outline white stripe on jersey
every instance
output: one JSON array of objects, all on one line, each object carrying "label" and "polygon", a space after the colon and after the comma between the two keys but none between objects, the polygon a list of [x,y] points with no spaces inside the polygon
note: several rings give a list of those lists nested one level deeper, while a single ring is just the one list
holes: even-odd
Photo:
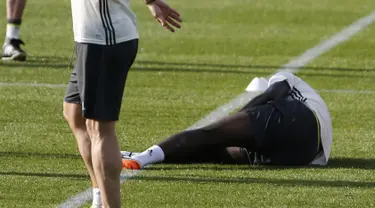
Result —
[{"label": "white stripe on jersey", "polygon": [[297,88],[293,87],[292,91],[288,94],[294,99],[298,100],[302,102],[306,102],[307,98],[303,97],[299,90]]}]

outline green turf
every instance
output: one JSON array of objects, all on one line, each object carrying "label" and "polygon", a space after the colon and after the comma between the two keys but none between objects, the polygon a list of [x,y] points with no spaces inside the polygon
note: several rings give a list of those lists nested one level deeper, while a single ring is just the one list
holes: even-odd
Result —
[{"label": "green turf", "polygon": [[[138,56],[129,75],[118,130],[122,150],[140,151],[174,133],[189,127],[205,115],[240,94],[253,77],[270,75],[289,60],[319,43],[375,9],[375,2],[371,0],[348,1],[332,0],[271,0],[267,1],[255,0],[213,1],[192,0],[188,1],[169,1],[182,13],[184,21],[183,29],[173,34],[163,30],[150,16],[142,1],[132,1],[132,6],[137,15],[141,38]],[[280,168],[210,165],[154,165],[135,177],[125,182],[122,191],[123,207],[374,207],[373,192],[375,185],[374,128],[375,122],[373,118],[375,101],[374,94],[342,93],[322,92],[332,115],[334,130],[334,140],[331,163],[325,168]],[[65,87],[0,86],[0,207],[53,207],[89,187],[87,175],[77,151],[75,141],[62,116],[62,99]],[[70,0],[56,1],[28,1],[20,34],[26,43],[26,49],[30,56],[26,63],[5,63],[0,61],[0,83],[35,83],[66,84],[70,73],[70,59],[73,47],[70,7]],[[297,73],[317,89],[375,90],[374,78],[375,74],[375,24],[358,33],[350,40],[319,57]],[[0,10],[5,11],[5,1],[0,1]],[[5,18],[1,18],[0,25],[5,25]]]}]

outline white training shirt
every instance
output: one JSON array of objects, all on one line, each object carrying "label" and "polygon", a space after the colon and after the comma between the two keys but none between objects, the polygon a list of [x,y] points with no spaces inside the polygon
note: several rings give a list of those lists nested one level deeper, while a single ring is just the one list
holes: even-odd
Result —
[{"label": "white training shirt", "polygon": [[136,18],[129,6],[129,0],[71,0],[72,16],[73,21],[74,41],[82,43],[89,43],[103,45],[111,45],[139,38],[136,22]]},{"label": "white training shirt", "polygon": [[323,149],[323,153],[319,153],[312,163],[313,164],[326,165],[328,161],[330,155],[332,142],[332,123],[330,115],[327,107],[324,101],[319,95],[311,86],[301,79],[293,74],[289,72],[279,72],[273,75],[272,75],[268,82],[268,86],[276,82],[282,81],[286,80],[292,90],[291,91],[288,96],[292,97],[291,98],[299,100],[305,103],[307,107],[314,111],[317,116],[320,123],[321,136],[321,140]]}]

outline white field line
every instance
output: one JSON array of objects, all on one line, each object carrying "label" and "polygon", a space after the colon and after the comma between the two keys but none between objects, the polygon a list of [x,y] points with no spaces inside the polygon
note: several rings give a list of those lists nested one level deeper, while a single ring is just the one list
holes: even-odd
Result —
[{"label": "white field line", "polygon": [[38,87],[55,88],[66,88],[67,85],[63,84],[57,84],[39,83],[35,83],[17,82],[0,82],[0,87]]},{"label": "white field line", "polygon": [[[347,40],[362,29],[366,27],[370,24],[375,21],[375,10],[371,14],[355,22],[344,29],[338,33],[314,47],[310,49],[305,52],[300,56],[293,59],[283,66],[281,68],[279,71],[283,71],[285,68],[289,71],[296,72],[300,68],[304,66],[317,57],[324,53],[343,42]],[[221,118],[227,115],[234,110],[243,105],[256,95],[255,94],[249,93],[243,93],[225,105],[221,106],[212,112],[190,127],[189,129],[198,127],[209,124],[213,121]],[[68,208],[79,207],[83,205],[92,199],[91,188],[89,188],[84,191],[78,194],[71,197],[57,207],[61,208]],[[127,179],[137,174],[139,172],[133,172],[125,175],[121,175],[121,181],[123,182]],[[293,68],[293,70],[288,70],[288,67]]]},{"label": "white field line", "polygon": [[371,90],[360,90],[344,89],[320,89],[322,90],[317,90],[318,92],[323,93],[332,93],[349,94],[375,94],[375,91]]},{"label": "white field line", "polygon": [[[375,21],[375,10],[368,15],[364,17],[353,23],[339,32],[312,48],[306,51],[301,55],[297,58],[292,60],[288,63],[283,66],[284,71],[296,72],[300,68],[308,64],[312,60],[336,46],[349,39],[354,35],[363,29],[367,27]],[[288,69],[289,66],[292,69]]]}]

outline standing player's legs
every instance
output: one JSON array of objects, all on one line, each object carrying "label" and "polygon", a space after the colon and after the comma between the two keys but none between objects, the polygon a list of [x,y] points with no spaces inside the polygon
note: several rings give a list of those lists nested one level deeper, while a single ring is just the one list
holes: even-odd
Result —
[{"label": "standing player's legs", "polygon": [[84,161],[90,176],[93,188],[93,203],[94,207],[114,207],[120,207],[120,195],[119,191],[120,187],[119,178],[121,167],[121,160],[120,155],[116,153],[119,149],[115,132],[115,122],[118,118],[127,73],[134,60],[136,54],[138,41],[134,40],[111,47],[89,44],[76,43],[77,55],[77,61],[68,86],[64,101],[64,115],[76,138],[80,153]]},{"label": "standing player's legs", "polygon": [[[120,198],[120,183],[121,161],[121,155],[115,129],[116,122],[119,118],[119,116],[125,84],[128,72],[136,56],[138,44],[138,40],[132,40],[111,46],[88,45],[87,52],[87,59],[82,76],[77,76],[83,78],[83,82],[81,97],[82,99],[83,115],[86,119],[86,128],[91,141],[91,145],[92,163],[95,175],[95,178],[100,190],[102,199],[103,207],[121,207]],[[101,57],[95,57],[96,51],[101,51]],[[88,61],[94,57],[92,64]],[[91,49],[94,54],[91,56]],[[96,63],[99,59],[100,63]]]},{"label": "standing player's legs", "polygon": [[72,103],[64,102],[64,116],[68,123],[76,139],[78,148],[81,156],[84,162],[89,174],[93,190],[93,203],[94,207],[101,206],[101,199],[99,190],[98,186],[96,182],[95,175],[93,170],[92,161],[91,145],[91,141],[86,128],[85,120],[82,115],[82,108],[80,104],[76,104]]},{"label": "standing player's legs", "polygon": [[95,175],[100,191],[104,208],[105,207],[121,207],[120,200],[120,183],[121,161],[120,148],[117,139],[115,131],[115,121],[108,121],[91,119],[87,119],[86,124],[91,141],[91,146],[92,162]]},{"label": "standing player's legs", "polygon": [[[93,207],[101,207],[102,203],[99,189],[96,181],[92,163],[91,141],[86,128],[86,120],[82,114],[82,109],[81,100],[79,92],[77,79],[76,66],[70,79],[67,90],[64,100],[63,106],[64,112],[64,116],[70,127],[76,139],[78,148],[81,156],[84,161],[86,167],[88,171],[90,177],[93,190],[93,201],[92,203]],[[81,57],[79,56],[77,61],[79,61]]]},{"label": "standing player's legs", "polygon": [[[178,133],[168,138],[157,145],[151,147],[145,151],[128,159],[123,159],[123,167],[126,169],[139,169],[146,165],[163,161],[170,162],[198,162],[214,160],[219,161],[225,161],[230,156],[224,151],[226,147],[235,146],[241,147],[256,148],[256,142],[253,133],[253,127],[250,122],[248,113],[244,112],[238,112],[206,127],[194,130],[189,130]],[[195,158],[200,155],[206,158]]]},{"label": "standing player's legs", "polygon": [[6,4],[7,8],[7,20],[8,22],[6,30],[6,37],[5,42],[3,46],[3,50],[2,59],[5,60],[9,60],[26,61],[26,52],[21,49],[20,45],[25,43],[21,40],[20,40],[19,36],[19,32],[22,20],[22,17],[26,2],[26,0],[7,0]]}]

